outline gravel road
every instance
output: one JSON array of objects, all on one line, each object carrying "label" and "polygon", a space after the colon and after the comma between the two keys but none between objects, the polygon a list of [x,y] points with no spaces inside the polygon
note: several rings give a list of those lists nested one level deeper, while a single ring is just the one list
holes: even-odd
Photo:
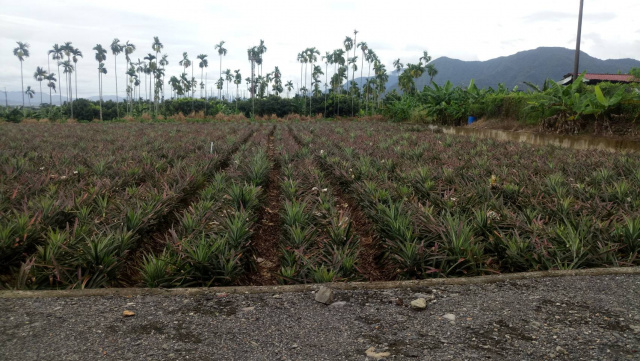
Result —
[{"label": "gravel road", "polygon": [[[151,295],[60,298],[0,298],[0,360],[303,360],[373,360],[377,359],[462,360],[490,359],[495,360],[617,360],[640,359],[640,275],[618,275],[614,276],[584,276],[522,280],[480,285],[445,286],[384,290],[335,291],[331,306],[316,302],[311,292],[246,294]],[[413,309],[409,303],[421,298],[427,302],[424,310]],[[135,315],[123,316],[125,310]]]}]

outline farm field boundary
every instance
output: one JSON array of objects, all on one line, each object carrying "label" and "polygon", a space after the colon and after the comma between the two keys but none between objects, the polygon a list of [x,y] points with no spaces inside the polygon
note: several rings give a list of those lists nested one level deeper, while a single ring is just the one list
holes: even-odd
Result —
[{"label": "farm field boundary", "polygon": [[164,289],[160,288],[153,289],[145,288],[122,288],[67,290],[15,291],[0,291],[0,298],[12,299],[21,298],[83,297],[104,296],[111,296],[130,297],[142,295],[159,295],[164,296],[187,295],[197,295],[215,293],[241,294],[284,293],[305,292],[312,291],[324,286],[339,290],[369,290],[392,289],[403,289],[452,285],[472,285],[487,284],[519,280],[579,276],[634,275],[640,275],[640,267],[615,267],[611,268],[598,268],[574,270],[560,270],[514,273],[485,276],[396,281],[362,282],[342,282],[319,284],[309,284],[262,286],[240,286],[185,288]]}]

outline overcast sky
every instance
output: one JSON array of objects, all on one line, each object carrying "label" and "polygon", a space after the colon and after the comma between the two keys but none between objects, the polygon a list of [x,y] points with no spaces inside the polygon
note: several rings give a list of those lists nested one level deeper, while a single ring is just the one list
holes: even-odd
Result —
[{"label": "overcast sky", "polygon": [[[280,66],[284,81],[292,80],[297,87],[301,67],[296,61],[297,54],[308,47],[316,47],[323,53],[342,47],[345,36],[353,36],[353,30],[358,29],[357,42],[366,41],[391,71],[393,59],[399,58],[404,62],[417,62],[425,49],[434,57],[446,56],[466,60],[485,60],[543,46],[575,47],[579,0],[484,0],[480,1],[462,0],[433,1],[419,0],[390,1],[360,0],[297,1],[281,0],[176,1],[102,0],[0,0],[0,89],[6,86],[8,91],[20,91],[20,63],[12,53],[17,41],[29,42],[31,55],[24,63],[25,84],[38,89],[33,73],[37,66],[47,66],[47,51],[55,44],[70,41],[85,54],[78,64],[78,87],[80,96],[97,95],[97,65],[92,48],[98,43],[107,49],[114,38],[134,43],[138,48],[131,58],[142,58],[150,51],[154,36],[159,36],[170,62],[166,75],[178,75],[183,69],[177,64],[185,50],[194,63],[197,54],[209,54],[208,78],[210,87],[219,75],[219,57],[213,46],[222,40],[226,41],[227,55],[221,59],[223,69],[240,69],[243,77],[248,77],[250,69],[246,50],[264,39],[267,51],[264,55],[264,72]],[[640,59],[640,0],[585,0],[581,50],[601,59],[620,58]],[[104,80],[103,94],[115,94],[114,58],[110,51],[105,62],[109,72]],[[120,95],[124,93],[125,58],[122,54],[117,58]]]}]

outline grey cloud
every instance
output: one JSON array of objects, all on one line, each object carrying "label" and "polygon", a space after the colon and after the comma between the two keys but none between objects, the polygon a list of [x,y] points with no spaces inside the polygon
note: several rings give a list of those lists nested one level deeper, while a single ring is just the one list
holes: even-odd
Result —
[{"label": "grey cloud", "polygon": [[634,50],[640,48],[640,40],[629,42],[612,41],[609,39],[603,39],[600,34],[596,33],[583,34],[581,49],[593,56],[604,59],[636,58],[637,56]]}]

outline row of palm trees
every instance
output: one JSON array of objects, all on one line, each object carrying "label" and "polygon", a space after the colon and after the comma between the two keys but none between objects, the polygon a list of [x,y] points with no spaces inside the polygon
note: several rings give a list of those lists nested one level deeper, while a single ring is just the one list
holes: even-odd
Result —
[{"label": "row of palm trees", "polygon": [[399,75],[398,83],[400,88],[406,93],[411,93],[416,91],[414,79],[421,77],[426,72],[430,78],[430,82],[432,82],[434,77],[437,75],[438,71],[431,62],[431,57],[426,50],[424,51],[417,64],[407,63],[406,68],[400,61],[400,59],[396,59],[393,64]]},{"label": "row of palm trees", "polygon": [[[301,64],[301,81],[298,88],[300,95],[305,96],[310,92],[315,96],[322,94],[320,87],[320,76],[325,75],[324,91],[326,108],[326,98],[329,86],[334,94],[342,94],[344,81],[346,90],[350,96],[352,104],[351,108],[353,113],[353,104],[355,97],[359,96],[364,102],[368,111],[369,100],[379,99],[379,95],[385,92],[388,79],[386,69],[374,51],[364,41],[357,43],[358,30],[353,30],[353,38],[347,35],[342,44],[344,48],[339,48],[332,51],[328,51],[321,57],[325,65],[325,71],[323,72],[321,66],[315,65],[318,60],[319,51],[314,47],[308,48],[299,53],[297,59]],[[355,81],[355,73],[358,69],[358,58],[357,51],[358,47],[362,53],[360,81],[358,85]],[[365,84],[363,75],[365,59],[368,64],[368,73]],[[311,90],[307,88],[307,72],[309,65],[311,69],[309,78]],[[329,65],[333,65],[333,74],[329,81]],[[374,68],[374,77],[371,77],[371,64]],[[339,102],[336,102],[337,114],[339,114]],[[351,82],[348,78],[351,69]]]},{"label": "row of palm trees", "polygon": [[[313,46],[298,53],[297,60],[301,65],[301,74],[297,93],[311,101],[311,96],[325,95],[325,101],[330,88],[333,93],[342,94],[344,81],[347,93],[351,96],[352,106],[355,97],[359,96],[366,104],[368,112],[369,101],[376,99],[385,92],[388,75],[385,67],[376,54],[364,41],[357,43],[358,30],[354,30],[353,37],[346,36],[341,47],[320,57],[325,63],[324,71],[318,64],[320,51]],[[120,117],[117,59],[119,54],[124,54],[126,61],[125,77],[126,85],[126,112],[132,113],[134,98],[152,102],[156,112],[160,101],[164,100],[165,68],[169,63],[167,54],[160,56],[164,46],[156,35],[149,53],[141,59],[133,60],[132,55],[138,48],[131,42],[122,43],[116,37],[109,46],[114,59],[114,71],[116,90],[117,116]],[[75,96],[77,100],[77,63],[84,54],[69,41],[61,45],[56,44],[48,51],[47,70],[38,65],[33,78],[39,82],[42,102],[42,82],[47,81],[52,106],[52,92],[56,92],[56,73],[51,72],[49,59],[57,62],[58,74],[65,74],[66,92],[73,118],[73,108],[72,73],[75,78]],[[251,97],[263,97],[272,91],[278,96],[287,88],[287,97],[294,87],[292,80],[283,84],[281,72],[277,66],[270,72],[263,74],[263,57],[267,50],[263,39],[260,44],[247,50],[251,68],[251,76],[245,79]],[[188,96],[194,98],[198,83],[194,75],[195,66],[189,58],[188,53],[184,52],[182,58],[178,63],[184,70],[179,76],[171,76],[167,83],[171,88],[171,98]],[[415,90],[414,80],[427,71],[432,80],[438,71],[430,63],[431,59],[425,50],[417,65],[409,63],[405,68],[398,58],[393,64],[399,74],[399,85],[403,91],[408,92]],[[222,69],[222,57],[227,55],[224,40],[214,46],[219,56],[219,79],[215,82],[219,99],[226,80],[228,93],[229,83],[236,85],[236,97],[239,97],[239,87],[242,82],[241,70]],[[98,43],[93,49],[98,66],[98,79],[100,103],[100,116],[102,117],[102,90],[103,76],[108,73],[105,66],[108,50]],[[197,58],[200,69],[200,97],[207,97],[205,71],[209,67],[208,54],[199,54]],[[24,92],[23,61],[30,56],[28,43],[19,42],[13,53],[20,60],[24,108]],[[358,48],[361,52],[359,84],[355,82],[355,74],[358,69]],[[363,75],[365,60],[368,64],[368,73],[365,79]],[[321,90],[321,75],[325,75],[324,91]],[[329,80],[329,65],[333,65],[333,74]],[[58,100],[62,105],[62,90]],[[191,76],[186,75],[191,66]],[[144,98],[141,92],[144,84]],[[372,64],[374,73],[371,77]]]}]

